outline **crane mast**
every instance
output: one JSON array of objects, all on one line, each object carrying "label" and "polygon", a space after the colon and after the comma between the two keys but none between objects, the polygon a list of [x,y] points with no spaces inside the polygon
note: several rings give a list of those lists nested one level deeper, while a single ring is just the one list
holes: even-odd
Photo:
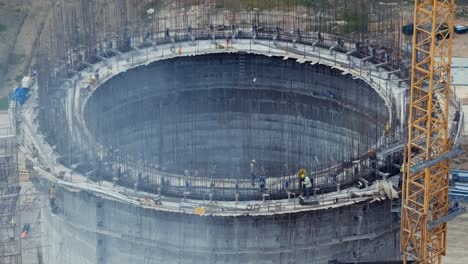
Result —
[{"label": "crane mast", "polygon": [[436,220],[446,216],[449,208],[449,197],[448,199],[450,161],[443,156],[451,150],[452,144],[450,140],[448,127],[449,119],[449,104],[451,93],[451,66],[454,13],[454,0],[415,0],[413,45],[412,50],[412,67],[408,132],[407,144],[405,150],[405,160],[403,178],[401,227],[401,248],[403,255],[404,263],[411,261],[422,264],[440,263],[446,252],[447,230],[446,221],[440,224],[430,225]]}]

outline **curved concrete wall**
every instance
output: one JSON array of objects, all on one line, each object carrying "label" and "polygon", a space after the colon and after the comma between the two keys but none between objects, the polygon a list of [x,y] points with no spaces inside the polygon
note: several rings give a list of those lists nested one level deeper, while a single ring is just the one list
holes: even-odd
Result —
[{"label": "curved concrete wall", "polygon": [[[196,171],[196,175],[221,178],[249,178],[248,163],[254,158],[264,169],[268,177],[285,176],[284,164],[293,171],[302,166],[308,166],[316,158],[323,167],[336,163],[348,161],[366,152],[378,139],[388,118],[388,109],[377,93],[364,82],[323,65],[300,64],[293,60],[285,60],[281,58],[242,54],[214,54],[167,60],[132,69],[113,78],[102,85],[96,90],[88,102],[85,113],[87,126],[100,143],[125,153],[130,160],[155,165],[165,172],[183,174],[185,170]],[[210,172],[216,165],[216,173]]]},{"label": "curved concrete wall", "polygon": [[59,213],[55,215],[49,213],[49,206],[43,206],[45,236],[52,245],[46,249],[46,263],[53,264],[124,264],[133,263],[138,264],[161,263],[167,264],[204,263],[223,263],[227,264],[240,263],[251,264],[296,263],[310,263],[321,264],[336,259],[344,261],[359,260],[391,260],[398,255],[398,217],[390,212],[391,201],[369,203],[365,202],[349,206],[323,210],[266,216],[240,216],[236,217],[210,216],[199,216],[188,214],[164,212],[136,207],[100,198],[89,193],[72,191],[60,187],[58,198]]},{"label": "curved concrete wall", "polygon": [[[341,207],[313,211],[313,205],[303,209],[311,211],[300,213],[284,210],[285,214],[262,216],[247,215],[235,217],[209,216],[202,217],[181,213],[156,211],[96,197],[91,193],[60,189],[58,203],[61,210],[57,215],[51,215],[48,206],[43,206],[43,226],[48,245],[46,263],[200,263],[326,263],[331,259],[348,260],[373,260],[392,259],[399,256],[397,238],[398,219],[391,213],[390,202],[358,203]],[[264,96],[274,105],[279,105],[290,96],[294,98],[294,115],[302,113],[307,126],[319,121],[322,127],[329,126],[323,134],[327,140],[334,140],[330,133],[336,125],[348,135],[367,138],[365,130],[377,120],[376,130],[381,132],[388,113],[379,96],[368,86],[330,67],[302,65],[294,61],[263,57],[250,65],[263,65],[264,79],[279,80],[289,78],[288,84],[272,89],[263,96],[260,91],[240,86],[230,87],[210,87],[210,93],[216,91],[226,92],[231,91],[247,101],[252,95],[257,97]],[[107,116],[100,116],[100,120],[89,118],[85,120],[93,134],[100,142],[106,142],[101,124],[114,125],[109,132],[116,133],[117,141],[109,143],[125,145],[125,134],[132,140],[138,138],[142,128],[157,121],[146,117],[155,114],[150,111],[139,111],[140,115],[131,114],[133,107],[142,107],[161,100],[168,90],[160,95],[153,95],[158,88],[144,89],[143,84],[155,84],[149,80],[137,77],[148,77],[143,70],[155,67],[160,63],[155,63],[146,68],[136,68],[114,78],[104,85],[111,85],[110,92],[99,88],[90,100],[96,99],[95,110],[89,103],[87,116],[94,111],[106,111],[123,106],[122,102],[130,103],[128,107]],[[80,105],[82,98],[68,94],[62,101],[68,113],[67,120],[75,130],[81,130]],[[240,111],[235,113],[244,119],[247,113],[250,117],[273,123],[269,118],[280,118],[277,123],[293,119],[276,108],[277,117],[262,109],[253,114]],[[161,61],[161,67],[170,71],[171,80],[176,84],[193,85],[172,74],[177,69],[185,69],[177,60]],[[197,107],[188,108],[185,114],[207,115],[209,119],[217,121],[221,111],[218,104],[208,104],[214,111],[202,113],[194,111]],[[187,65],[185,72],[189,76],[204,65],[212,65],[201,60],[196,67]],[[75,89],[60,89],[79,96],[84,75],[75,84]],[[337,112],[345,116],[330,123],[329,111],[339,105]],[[141,124],[121,128],[120,133],[115,126],[120,125],[119,118]],[[326,87],[339,87],[334,99],[327,96]],[[236,65],[240,72],[239,62],[222,54],[227,62],[223,66]],[[204,77],[193,82],[200,88],[193,96],[203,90]],[[296,69],[296,67],[308,69],[297,74],[293,72],[285,73],[285,69]],[[183,208],[184,203],[172,197],[164,197]],[[347,125],[346,118],[360,122],[362,126]],[[174,97],[165,97],[170,101],[184,93],[178,90]],[[327,121],[314,120],[315,116],[326,116]],[[279,71],[270,71],[267,67],[278,67]],[[246,78],[244,83],[252,83],[254,78]],[[258,77],[254,83],[262,83],[262,78]],[[245,79],[233,77],[230,82]],[[269,87],[272,83],[264,82],[263,87]],[[242,104],[234,100],[232,107]],[[236,74],[235,68],[227,71]],[[183,122],[173,122],[180,127]],[[212,71],[219,67],[214,63]],[[223,112],[232,118],[234,114]],[[168,108],[165,113],[170,113],[172,109]],[[48,201],[45,194],[42,201]],[[132,105],[134,98],[138,103]],[[128,89],[133,86],[140,89]],[[368,116],[373,112],[377,116]],[[114,96],[122,101],[115,101]],[[80,113],[75,116],[69,113]],[[134,78],[128,78],[132,73]],[[146,146],[151,149],[151,143]]]}]

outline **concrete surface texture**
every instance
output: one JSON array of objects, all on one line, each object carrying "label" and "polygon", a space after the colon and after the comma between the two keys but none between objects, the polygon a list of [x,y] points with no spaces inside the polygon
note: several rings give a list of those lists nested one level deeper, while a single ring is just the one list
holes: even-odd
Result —
[{"label": "concrete surface texture", "polygon": [[[57,214],[51,214],[47,202],[42,202],[42,211],[44,231],[48,242],[56,244],[45,248],[45,263],[54,264],[90,264],[165,263],[169,264],[200,263],[251,263],[259,264],[282,263],[327,263],[332,259],[349,260],[393,260],[398,255],[398,216],[390,211],[391,201],[368,203],[360,203],[350,206],[321,210],[311,213],[299,213],[265,216],[201,216],[160,211],[140,208],[100,198],[83,191],[78,192],[60,188],[57,201],[59,209]],[[38,185],[47,188],[51,183],[43,182]],[[42,201],[46,201],[48,196],[44,195]]]},{"label": "concrete surface texture", "polygon": [[[143,218],[140,219],[136,216],[141,214],[139,213],[135,214],[135,211],[132,211],[133,209],[127,209],[133,207],[123,204],[117,204],[116,205],[114,201],[110,207],[112,211],[117,210],[116,213],[121,209],[130,210],[130,214],[129,212],[122,213],[127,216],[131,215],[132,217],[135,216],[137,220],[132,220],[124,225],[117,227],[117,231],[112,231],[107,232],[108,230],[104,228],[105,220],[101,220],[102,218],[109,217],[107,214],[100,216],[96,216],[95,219],[91,218],[90,220],[93,221],[94,226],[92,224],[82,223],[79,222],[82,215],[76,215],[76,210],[67,213],[66,211],[69,207],[72,208],[83,207],[83,204],[80,205],[80,200],[88,201],[90,202],[89,206],[91,207],[90,211],[86,211],[86,214],[92,216],[98,214],[97,212],[102,212],[105,205],[94,201],[92,195],[87,194],[83,196],[74,192],[67,194],[67,191],[64,191],[63,197],[63,202],[70,201],[70,204],[66,204],[62,205],[64,216],[70,215],[72,217],[69,219],[60,219],[61,214],[55,215],[50,215],[50,211],[45,211],[48,210],[46,205],[47,198],[48,197],[44,196],[43,203],[42,207],[44,208],[43,214],[46,217],[52,217],[47,220],[50,225],[47,225],[46,228],[48,229],[46,237],[56,237],[49,241],[54,241],[52,246],[51,244],[52,255],[58,258],[57,263],[68,263],[74,259],[76,259],[82,263],[86,263],[91,260],[92,261],[100,260],[105,261],[105,259],[112,259],[112,261],[118,261],[113,258],[114,255],[119,255],[123,259],[133,261],[132,257],[133,258],[142,263],[151,263],[152,259],[157,259],[162,255],[166,256],[169,260],[171,256],[177,260],[184,259],[190,259],[187,255],[183,250],[179,250],[176,254],[172,253],[160,253],[155,255],[157,256],[152,256],[152,253],[148,253],[154,251],[154,243],[148,242],[150,244],[149,248],[142,251],[143,246],[135,245],[129,248],[134,252],[140,252],[133,256],[125,255],[123,250],[127,247],[119,246],[119,242],[115,242],[114,237],[117,237],[118,241],[122,239],[122,230],[131,229],[125,235],[125,237],[130,237],[130,239],[134,239],[139,232],[143,233],[147,230],[157,230],[151,224],[147,225],[144,231],[137,231],[140,229],[134,227],[140,226],[140,222],[143,223],[150,221]],[[390,237],[383,239],[386,241],[392,241],[392,245],[385,244],[386,242],[382,245],[382,252],[377,252],[381,247],[377,246],[376,253],[373,255],[381,259],[386,258],[387,254],[393,254],[394,257],[399,254],[393,250],[398,247],[398,242],[397,244],[393,237],[397,234],[395,234]],[[68,235],[71,237],[76,237],[76,234],[87,234],[88,233],[96,233],[95,235],[91,235],[90,238],[85,235],[82,237],[78,235],[80,241],[84,241],[89,240],[91,244],[83,243],[84,248],[79,248],[75,245],[70,245],[63,248],[65,242],[60,240],[58,236]],[[204,230],[199,228],[198,224],[195,225],[196,222],[190,217],[186,219],[189,222],[183,222],[183,228],[189,228],[189,230]],[[340,255],[339,250],[331,250],[337,253],[339,258],[344,258],[349,257],[362,259],[366,259],[366,256],[362,255],[362,256],[354,254],[352,256],[346,255]],[[320,259],[320,254],[310,253],[305,253],[305,256],[309,256],[309,258],[317,257],[317,261],[314,263],[326,263],[324,259]],[[299,258],[304,255],[300,254],[293,253],[289,255],[282,255],[285,259],[289,258],[292,260],[295,258]],[[365,249],[366,243],[357,242],[359,243],[352,243],[360,250],[369,250]],[[219,259],[225,262],[227,258],[220,257],[216,254],[212,254],[216,256],[216,258],[209,260],[216,264]],[[341,240],[341,243],[350,239],[353,241],[360,238],[354,235]],[[188,248],[194,245],[199,245],[194,242],[193,243],[187,242],[187,244],[183,244],[182,248]],[[46,184],[38,186],[42,188],[42,193],[47,193],[47,189],[48,185]],[[80,252],[76,258],[73,252],[68,252],[65,250],[71,250],[76,249]],[[247,259],[247,263],[251,262],[258,263],[256,258],[253,262],[249,257],[241,258],[239,259],[243,260]],[[120,251],[116,252],[111,251],[107,251],[108,248],[112,249],[114,246],[121,249]],[[221,245],[221,248],[225,248],[227,246],[222,243],[229,243],[225,241],[223,242],[214,242],[218,245]],[[359,216],[356,218],[351,218],[345,222],[350,222],[352,219],[359,222]],[[296,221],[294,217],[290,219],[294,220],[287,225],[295,225]],[[181,239],[181,234],[177,232],[175,237],[177,237],[179,242]],[[351,248],[347,248],[346,252],[356,252],[355,250],[351,250]],[[242,251],[238,251],[238,254],[248,254],[248,252]],[[265,263],[270,263],[267,261],[273,261],[267,257],[265,257]],[[206,262],[206,257],[202,257],[203,253],[199,258]],[[78,224],[72,225],[74,219],[77,219]],[[99,246],[110,245],[110,247],[103,247],[103,249],[98,249],[101,247]],[[258,233],[253,240],[254,241],[259,239]],[[176,217],[172,219],[180,220],[185,218]],[[124,216],[119,216],[115,218],[111,217],[113,221],[114,220]],[[277,256],[276,260],[281,260],[281,253],[279,258]],[[188,253],[188,256],[194,256],[193,253]],[[364,235],[363,239],[366,240],[369,238]],[[136,223],[134,221],[137,223],[133,225],[128,225],[128,223]],[[333,219],[340,219],[336,215]],[[184,233],[189,234],[190,231],[184,231]],[[312,223],[314,223],[318,220],[311,220]],[[211,229],[216,227],[210,224]],[[272,238],[268,238],[267,241],[272,241]],[[120,209],[113,209],[115,208],[111,206],[115,206]],[[332,259],[337,255],[331,255]],[[93,210],[94,206],[99,209]],[[60,221],[65,224],[61,226]],[[87,230],[84,233],[81,229]],[[112,225],[112,221],[107,224]],[[299,237],[299,233],[294,236]],[[93,247],[95,251],[90,251]],[[388,204],[386,210],[388,213]],[[338,211],[339,213],[339,209],[332,209]],[[188,224],[189,227],[186,227],[185,224]],[[353,230],[352,233],[355,233],[356,230]],[[216,239],[216,236],[213,236],[213,239]],[[378,243],[375,243],[374,246],[378,245]],[[99,230],[95,230],[97,226]],[[221,251],[221,255],[225,253]],[[146,238],[140,241],[145,241]],[[301,261],[296,262],[301,264]],[[344,207],[347,208],[353,208],[352,207]],[[142,213],[143,215],[143,211],[138,211]],[[58,231],[54,230],[56,227]],[[135,209],[136,210],[143,210],[141,209]],[[96,219],[96,225],[94,223]],[[394,225],[398,227],[398,224]],[[211,234],[209,231],[205,231]],[[126,245],[129,243],[123,243]],[[202,247],[203,243],[199,247]],[[115,263],[117,262],[109,262],[111,263]],[[310,224],[313,226],[315,224]],[[277,239],[281,241],[278,237]],[[165,241],[169,239],[164,239]],[[81,230],[79,233],[78,230]],[[325,257],[329,258],[330,256]],[[290,233],[289,231],[286,233]],[[251,232],[253,236],[253,232]],[[198,246],[194,246],[197,248]],[[112,256],[106,255],[108,254]],[[67,197],[70,196],[71,198]],[[251,218],[254,219],[255,217]],[[263,234],[264,232],[260,233]],[[226,240],[225,238],[222,239]],[[262,239],[259,240],[263,241]]]},{"label": "concrete surface texture", "polygon": [[[350,160],[364,152],[378,140],[389,117],[388,101],[395,100],[401,104],[392,105],[391,113],[404,120],[404,91],[390,75],[367,68],[357,81],[357,68],[368,63],[361,58],[355,59],[327,48],[317,50],[311,47],[271,47],[261,43],[263,53],[278,53],[285,59],[225,54],[172,59],[129,70],[105,83],[89,98],[75,95],[87,92],[82,80],[65,74],[56,79],[62,66],[78,68],[80,63],[93,60],[85,54],[103,52],[103,45],[126,46],[139,38],[127,38],[137,30],[126,23],[138,20],[153,1],[134,1],[135,6],[123,1],[99,1],[81,0],[57,5],[59,12],[50,16],[53,22],[45,30],[59,33],[44,37],[42,49],[50,51],[47,75],[51,85],[41,91],[40,105],[29,105],[23,110],[31,116],[25,122],[35,137],[32,141],[49,144],[55,155],[42,159],[58,167],[48,166],[55,174],[65,164],[79,173],[103,176],[106,171],[109,181],[119,166],[128,172],[137,167],[141,170],[128,177],[131,184],[154,169],[186,176],[249,180],[248,162],[255,158],[270,178],[284,176],[283,166],[292,171],[304,164],[311,167]],[[44,176],[40,181],[24,184],[22,201],[26,206],[23,223],[31,223],[32,235],[25,240],[25,263],[36,263],[35,255],[45,254],[44,263],[97,263],[102,264],[145,263],[327,263],[331,260],[391,260],[399,258],[398,239],[399,218],[391,210],[390,201],[358,202],[337,208],[322,208],[313,212],[293,212],[281,215],[217,215],[197,216],[183,211],[192,208],[190,203],[175,199],[179,212],[156,210],[106,198],[102,195],[72,187],[59,189],[58,213],[51,213],[47,194],[52,180]],[[37,12],[39,19],[34,19],[29,12],[13,46],[10,42],[8,59],[11,64],[5,75],[12,83],[28,70],[36,37],[42,32],[42,21],[48,12]],[[180,26],[185,33],[188,24],[195,23],[206,29],[210,18],[197,16],[204,5],[184,9],[185,15],[181,22],[177,19],[161,20],[161,28]],[[142,50],[131,56],[121,55],[120,67],[133,68],[143,56]],[[116,64],[85,69],[80,78],[86,79],[98,69],[103,73],[115,70]],[[444,259],[451,264],[464,259],[461,244],[453,246],[453,257]],[[464,35],[455,37],[455,53],[461,57],[466,53]],[[50,124],[38,129],[34,113],[44,105],[48,106],[40,122]],[[197,53],[201,42],[181,47],[178,53]],[[449,245],[467,238],[450,228]],[[106,147],[92,148],[87,153],[80,148],[88,146],[87,136]],[[46,94],[56,88],[54,81],[63,78],[71,85],[58,88],[55,94]],[[463,69],[454,71],[455,84],[463,84],[465,79]],[[72,113],[81,111],[84,100],[89,100],[84,121]],[[232,18],[220,12],[211,18],[229,24]],[[324,59],[340,70],[313,64]],[[289,59],[291,48],[295,56],[304,50],[303,58]],[[177,52],[157,47],[163,53],[176,57]],[[463,218],[459,218],[453,227],[464,226]],[[134,192],[139,199],[153,194]],[[115,167],[103,158],[113,156]],[[76,135],[85,128],[89,129],[90,134]],[[106,182],[100,187],[110,189],[111,183]],[[154,177],[152,184],[157,185],[161,179]],[[388,89],[397,91],[381,97]],[[289,29],[292,19],[282,25]],[[31,198],[41,191],[42,197]],[[37,247],[38,240],[42,240],[42,247]],[[252,16],[245,13],[243,20]],[[123,152],[127,162],[122,162]]]},{"label": "concrete surface texture", "polygon": [[[191,60],[195,60],[205,54],[222,53],[227,56],[230,51],[236,53],[240,50],[253,53],[282,58],[277,67],[281,69],[282,62],[287,63],[285,67],[296,67],[298,72],[289,70],[289,72],[296,74],[299,80],[305,80],[302,82],[293,82],[276,87],[275,89],[292,90],[288,93],[294,94],[296,90],[305,94],[310,98],[314,97],[321,98],[335,105],[338,103],[338,109],[351,109],[353,105],[353,100],[360,103],[389,108],[393,101],[396,114],[393,116],[399,116],[402,112],[398,110],[404,109],[402,108],[399,100],[393,99],[401,97],[405,90],[405,84],[398,85],[398,81],[384,71],[376,69],[371,64],[353,69],[350,65],[359,65],[361,60],[348,56],[343,53],[330,53],[329,49],[315,48],[306,45],[298,44],[296,48],[290,47],[288,50],[287,44],[275,46],[269,46],[267,41],[236,40],[236,49],[231,51],[217,48],[211,41],[203,40],[199,40],[197,46],[187,42],[179,44],[180,48],[183,52],[179,53],[175,53],[171,52],[171,44],[160,45],[157,49],[150,48],[127,53],[95,64],[92,68],[85,71],[76,79],[63,84],[69,88],[57,90],[61,94],[58,98],[57,95],[42,98],[59,107],[66,107],[66,119],[64,119],[63,110],[51,108],[47,109],[48,115],[44,115],[45,112],[40,113],[41,123],[41,128],[47,130],[51,129],[47,140],[51,140],[50,144],[56,144],[56,151],[63,154],[60,160],[69,164],[76,164],[76,170],[82,173],[89,173],[96,175],[96,170],[91,166],[96,166],[103,171],[107,170],[106,174],[101,173],[100,176],[105,175],[109,176],[115,173],[116,168],[113,164],[126,164],[122,168],[125,172],[125,177],[121,176],[121,180],[129,180],[132,185],[138,178],[138,174],[141,173],[143,178],[149,177],[149,184],[145,186],[152,186],[152,191],[157,191],[157,186],[160,186],[162,179],[171,180],[170,184],[180,193],[185,187],[184,183],[187,179],[185,172],[181,177],[175,178],[174,175],[167,175],[163,177],[160,171],[162,166],[139,166],[139,163],[130,163],[125,161],[137,157],[142,158],[139,154],[138,149],[145,153],[145,148],[150,148],[153,143],[145,145],[141,144],[134,146],[135,150],[126,152],[115,148],[116,144],[112,148],[96,146],[92,141],[96,136],[91,134],[87,134],[86,123],[81,113],[84,105],[88,100],[92,101],[94,94],[99,95],[101,88],[96,88],[89,89],[89,77],[99,70],[101,77],[96,85],[99,86],[108,79],[121,73],[127,72],[114,78],[116,83],[122,82],[126,82],[125,74],[131,74],[133,68],[139,65],[147,64],[155,60],[164,60],[168,58],[192,56]],[[125,120],[139,120],[151,113],[155,113],[155,109],[152,109],[148,104],[143,107],[136,107],[141,111],[133,112],[124,111],[118,114],[112,114],[112,110],[122,107],[126,107],[134,101],[147,100],[147,94],[151,95],[165,90],[158,86],[157,82],[153,83],[146,81],[142,82],[147,82],[142,89],[144,93],[133,93],[131,89],[120,89],[123,93],[115,93],[115,95],[126,99],[125,95],[133,95],[128,97],[130,100],[122,100],[112,103],[112,98],[114,94],[110,96],[102,96],[102,104],[109,105],[105,110],[109,115],[106,120],[104,112],[94,111],[93,114],[101,115],[103,118],[101,123],[110,123],[115,118],[120,118],[124,122],[118,123],[113,122],[120,127],[125,127]],[[317,64],[318,61],[327,65],[332,65],[336,70],[331,71],[335,77],[331,83],[336,82],[337,86],[341,88],[330,96],[320,83],[314,84],[315,77],[318,81],[321,75],[315,72],[314,68],[321,69],[325,68],[306,66],[301,65],[308,65],[308,61],[312,64]],[[385,102],[385,106],[377,100],[370,100],[367,96],[372,95],[369,93],[363,93],[367,95],[356,98],[347,94],[353,90],[341,87],[342,79],[349,80],[349,84],[358,84],[362,81],[368,82],[371,87],[380,95]],[[166,87],[162,86],[165,89],[178,89],[173,86],[178,82],[179,77],[177,70],[168,69],[162,72],[162,76],[167,75],[162,80],[163,85],[169,81],[170,85]],[[253,82],[254,78],[242,78],[236,79],[227,74],[223,77],[218,77],[214,76],[210,77],[218,84],[223,85],[231,85],[233,80],[241,80],[240,84]],[[235,184],[236,179],[246,181],[250,187],[250,182],[245,175],[239,175],[237,170],[233,173],[240,178],[230,177],[224,179],[231,181],[230,185],[225,186],[231,188],[231,200],[234,196]],[[339,125],[339,120],[345,120],[345,124],[350,125],[344,117],[347,116],[349,111],[339,111],[333,116],[327,112],[325,119],[334,118],[335,122]],[[177,105],[179,104],[169,104],[176,110],[172,111],[168,111],[168,114],[174,114],[186,108],[192,107],[190,101]],[[197,81],[192,85],[202,88],[202,84],[205,79],[205,72],[210,72],[209,68],[202,73],[195,76]],[[206,176],[203,190],[206,197],[208,195],[207,191],[211,183],[209,179],[213,176],[200,173],[199,176]],[[225,99],[229,97],[223,95],[222,99],[217,104],[223,107],[223,111],[228,112],[229,101]],[[249,75],[257,71],[262,74],[265,72],[261,67],[254,67],[248,70],[244,69],[245,73]],[[272,77],[266,74],[264,78],[261,74],[259,78],[256,82],[260,84],[268,78],[275,78],[280,80],[285,76],[276,76]],[[83,161],[85,160],[95,156],[96,154],[103,155],[89,160],[91,161],[102,160],[101,164],[94,164]],[[139,81],[127,83],[136,89],[140,89],[139,83],[145,79],[137,78]],[[276,182],[272,181],[276,188],[284,194],[282,187],[284,181]],[[307,120],[308,116],[295,115],[294,122],[303,122],[299,120]],[[249,89],[240,89],[241,91],[258,92],[266,89],[254,89],[249,86]],[[58,122],[69,128],[69,133],[64,129],[56,129]],[[335,180],[346,181],[346,175],[340,173]],[[66,142],[75,141],[76,144],[71,153],[69,146]],[[105,137],[107,140],[106,144],[113,144],[112,140],[119,139],[116,137]],[[255,119],[251,122],[245,122],[245,129],[256,124]],[[303,68],[306,69],[312,69],[310,77],[299,69]],[[328,182],[331,174],[327,173],[323,178],[324,183]],[[195,124],[201,120],[186,118],[190,123]],[[264,110],[258,103],[252,111]],[[283,111],[281,107],[276,108],[269,106],[268,110]],[[149,135],[157,131],[148,129],[143,132]],[[179,133],[191,130],[181,126]],[[294,142],[299,142],[308,138],[307,137],[294,139]],[[290,176],[295,173],[294,168],[289,168],[290,174],[285,176]],[[243,164],[237,165],[243,168],[248,167],[248,161]],[[305,59],[301,52],[306,51],[309,57]],[[181,65],[172,65],[171,67],[184,69]],[[229,125],[228,118],[224,118],[224,125]],[[224,186],[226,182],[223,181],[221,184],[217,183],[217,187]],[[141,133],[143,131],[137,130],[129,134]],[[289,108],[297,112],[298,111],[284,104],[284,108]],[[321,125],[325,127],[328,124],[322,120]],[[360,85],[357,85],[357,95],[359,95]],[[359,123],[356,125],[351,125],[360,130]],[[267,175],[267,184],[269,179],[273,179],[270,175]],[[313,171],[313,163],[308,163],[307,166],[311,166]],[[364,136],[370,139],[374,134]],[[287,131],[289,127],[284,127],[282,131]],[[357,80],[350,79],[354,74]],[[151,158],[152,155],[147,155],[143,158]],[[249,187],[253,191],[258,194],[257,190]],[[383,135],[383,131],[374,133]],[[364,150],[364,156],[367,156],[367,150]],[[230,70],[230,75],[237,71]],[[320,111],[320,106],[316,109],[313,111]],[[189,154],[193,158],[198,158],[197,156]],[[266,143],[276,143],[273,141],[263,142]],[[369,113],[364,113],[365,119]],[[141,142],[143,137],[137,138]],[[150,136],[148,140],[154,142]],[[199,54],[199,56],[193,57],[194,54]],[[67,97],[66,103],[62,100]],[[180,85],[185,85],[185,83],[177,83]],[[25,118],[33,118],[34,114],[32,111],[33,116]],[[308,87],[315,87],[314,89],[306,88]],[[105,95],[106,89],[102,89]],[[69,95],[63,95],[64,91]],[[132,153],[132,155],[126,155],[126,153]],[[335,190],[336,186],[330,186]],[[94,125],[90,122],[92,129]],[[346,127],[342,127],[338,130],[341,130]],[[259,66],[262,65],[260,59]],[[89,93],[90,89],[94,93]],[[230,140],[235,140],[235,138],[230,138]],[[286,145],[290,143],[284,141]],[[110,169],[109,163],[113,167]],[[176,61],[185,61],[183,60],[173,60]],[[309,112],[300,110],[304,113]],[[340,142],[347,139],[343,138]],[[310,94],[315,91],[316,94]],[[89,154],[84,153],[86,150]],[[167,74],[168,70],[171,74]],[[309,82],[309,86],[305,85]],[[270,103],[275,101],[270,100]],[[242,181],[240,185],[242,188]]]},{"label": "concrete surface texture", "polygon": [[[126,263],[130,262],[147,263],[165,261],[169,263],[193,263],[200,259],[200,263],[279,263],[283,262],[302,263],[309,259],[314,263],[325,263],[336,258],[358,260],[387,259],[398,259],[398,221],[389,201],[357,202],[336,208],[321,208],[313,213],[290,212],[271,216],[249,214],[233,216],[222,215],[224,210],[202,217],[179,211],[170,212],[157,208],[151,210],[115,200],[110,200],[86,191],[77,191],[74,187],[60,188],[58,202],[60,211],[53,215],[47,205],[47,192],[54,175],[35,183],[43,195],[42,215],[47,240],[53,241],[47,253],[49,263]],[[257,75],[255,84],[262,88],[262,96],[254,94],[250,84],[254,78],[241,78],[234,74],[239,66],[239,55],[212,49],[209,40],[198,45],[196,53],[202,48],[223,54],[204,56],[198,56],[160,62],[147,67],[145,71],[161,68],[155,73],[145,72],[141,69],[131,70],[133,60],[143,63],[144,53],[136,51],[135,56],[122,56],[118,67],[127,73],[116,76],[89,97],[90,109],[97,108],[87,118],[94,136],[99,140],[106,140],[105,133],[100,134],[103,127],[96,129],[103,122],[115,127],[114,132],[128,121],[145,123],[152,110],[146,107],[145,99],[152,103],[163,98],[168,105],[177,105],[171,101],[182,102],[184,116],[195,113],[200,109],[216,114],[226,107],[225,101],[231,102],[229,109],[248,113],[248,109],[237,106],[241,103],[229,98],[230,91],[234,91],[258,113],[260,108],[262,114],[280,113],[280,117],[285,115],[279,102],[288,100],[295,93],[300,94],[304,104],[320,108],[323,100],[332,106],[337,100],[339,107],[348,109],[340,114],[363,124],[357,131],[365,127],[370,130],[369,109],[379,105],[384,118],[388,113],[386,102],[379,103],[378,83],[389,82],[388,74],[378,72],[373,75],[364,73],[362,78],[372,78],[373,88],[341,73],[324,66],[308,66],[303,57],[294,59],[250,56],[258,61],[252,69],[244,69],[247,76]],[[76,80],[74,89],[61,89],[68,92],[66,110],[73,109],[83,102],[79,96],[86,90],[81,78],[88,79],[86,75],[96,70],[92,69]],[[178,96],[182,91],[215,89],[206,84],[224,88],[223,93],[201,93],[207,97],[221,98],[219,105],[204,101],[193,96],[184,101],[185,96]],[[29,102],[24,105],[24,132],[27,137],[33,132],[35,98],[34,91]],[[297,83],[290,81],[281,86],[273,86],[268,80],[277,79],[280,84],[283,77],[275,73],[275,67],[292,68],[298,71],[289,71]],[[317,118],[327,127],[333,125],[345,129],[353,128],[352,122],[347,123],[345,118],[325,119],[318,114],[310,119]],[[257,49],[269,52],[269,47],[261,43],[253,45],[247,41],[239,41],[237,48]],[[182,78],[172,78],[174,67],[189,76],[198,72],[198,79],[190,83]],[[321,57],[334,62],[335,67],[339,67],[334,59],[346,61],[348,57],[344,54],[331,54],[325,51]],[[232,67],[220,81],[216,75],[212,76],[213,68]],[[251,94],[255,97],[268,99],[270,105],[252,104],[246,96]],[[165,111],[170,122],[178,122],[177,107]],[[28,139],[36,143],[40,153],[46,153],[42,145],[37,144],[37,134]],[[172,201],[180,206],[177,210],[192,206],[180,200]],[[124,133],[116,141],[125,146],[125,135],[132,137],[132,133]],[[334,96],[327,94],[323,82],[328,82],[328,87],[336,91]],[[282,56],[302,56],[291,52],[276,50]],[[141,106],[132,103],[132,97],[143,107],[134,115],[132,108]],[[305,119],[311,115],[307,107],[300,112]],[[368,98],[352,94],[360,89]],[[205,103],[193,108],[192,101],[201,101]],[[369,132],[363,132],[370,137],[374,142],[378,138]],[[401,88],[385,85],[397,93]],[[145,75],[153,76],[154,82],[144,79]],[[190,43],[183,50],[196,49]],[[112,114],[113,109],[125,108],[118,113]],[[203,61],[221,56],[208,64]],[[130,84],[137,90],[123,89]],[[65,169],[57,164],[53,171]],[[155,52],[164,54],[164,46]],[[107,182],[100,189],[110,189]],[[70,237],[82,242],[78,246]],[[372,89],[376,89],[374,94],[368,93]],[[291,111],[295,117],[298,112]],[[100,119],[92,121],[97,115]],[[181,125],[183,131],[189,130]],[[264,133],[260,127],[255,129]]]},{"label": "concrete surface texture", "polygon": [[[117,76],[100,86],[88,101],[85,111],[85,120],[87,127],[100,144],[111,147],[129,155],[133,162],[141,161],[158,166],[165,172],[184,174],[184,170],[197,171],[200,176],[220,178],[251,178],[248,163],[253,159],[266,177],[284,176],[313,160],[317,162],[318,170],[365,154],[382,134],[389,115],[384,100],[364,82],[324,66],[297,63],[293,60],[246,54],[219,54],[188,57],[159,62],[130,70]],[[210,172],[216,165],[216,173]]]}]

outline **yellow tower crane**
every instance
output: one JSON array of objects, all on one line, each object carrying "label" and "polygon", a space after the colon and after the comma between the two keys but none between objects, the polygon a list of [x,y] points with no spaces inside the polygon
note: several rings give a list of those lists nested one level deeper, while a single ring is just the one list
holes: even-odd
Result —
[{"label": "yellow tower crane", "polygon": [[447,224],[443,219],[447,216],[449,205],[448,195],[449,187],[450,154],[452,146],[448,132],[451,71],[451,61],[454,15],[454,0],[415,0],[411,87],[409,118],[409,131],[405,153],[405,160],[403,180],[401,228],[401,246],[404,262],[414,261],[419,264],[441,263],[442,256],[446,254]]}]

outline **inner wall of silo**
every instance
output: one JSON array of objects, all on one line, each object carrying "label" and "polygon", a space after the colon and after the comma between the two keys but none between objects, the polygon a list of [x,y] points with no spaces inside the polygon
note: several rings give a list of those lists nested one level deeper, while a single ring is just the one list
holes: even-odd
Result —
[{"label": "inner wall of silo", "polygon": [[381,137],[389,116],[388,109],[383,100],[368,84],[336,69],[320,64],[303,64],[291,59],[239,53],[227,53],[175,58],[156,62],[129,70],[114,77],[99,87],[90,98],[85,109],[86,126],[99,144],[114,149],[116,162],[128,161],[153,167],[165,172],[212,178],[249,178],[249,162],[254,159],[257,165],[267,177],[277,177],[289,174],[302,167],[312,170],[320,170],[339,163],[350,161],[366,153]]}]

